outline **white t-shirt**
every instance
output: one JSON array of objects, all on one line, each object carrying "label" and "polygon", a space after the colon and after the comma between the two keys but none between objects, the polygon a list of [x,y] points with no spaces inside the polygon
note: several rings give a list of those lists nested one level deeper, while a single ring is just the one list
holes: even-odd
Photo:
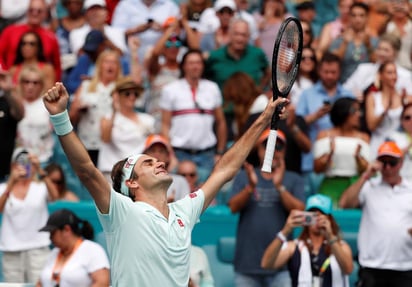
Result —
[{"label": "white t-shirt", "polygon": [[[138,113],[138,123],[124,116],[120,113],[117,113],[114,120],[111,137],[111,143],[103,143],[102,141],[98,158],[98,168],[104,172],[110,172],[114,164],[132,154],[141,153],[144,149],[144,144],[147,136],[153,133],[155,121],[152,116],[144,113]],[[106,118],[111,118],[111,113]]]},{"label": "white t-shirt", "polygon": [[[48,219],[48,210],[47,203],[48,193],[47,188],[44,182],[33,182],[30,183],[26,196],[23,200],[17,198],[11,193],[6,202],[2,215],[2,219],[0,235],[0,251],[22,251],[42,247],[46,247],[50,245],[49,233],[39,231],[46,223]],[[4,192],[8,184],[4,183],[0,185],[0,197]]]},{"label": "white t-shirt", "polygon": [[[358,145],[362,146],[359,154],[369,162],[371,160],[370,155],[370,147],[368,143],[359,138],[347,137],[339,136],[334,138],[335,144],[335,148],[334,152],[332,156],[332,162],[329,168],[325,171],[325,175],[328,177],[338,176],[347,177],[358,175],[357,163],[356,160],[355,155]],[[313,148],[314,158],[316,159],[326,154],[330,153],[330,137],[326,137],[316,141]]]},{"label": "white t-shirt", "polygon": [[[109,261],[103,248],[98,244],[89,240],[83,240],[80,245],[66,262],[61,270],[59,287],[88,287],[92,286],[92,281],[90,274],[101,269],[110,269]],[[53,287],[57,285],[52,279],[53,268],[60,251],[60,248],[54,248],[47,260],[41,274],[40,279],[42,287]]]},{"label": "white t-shirt", "polygon": [[[181,79],[166,85],[162,90],[160,105],[162,109],[173,112],[195,109],[197,104],[201,109],[212,111],[222,106],[222,97],[219,89],[216,83],[203,79],[199,81],[198,87],[194,97],[188,83],[185,79]],[[217,142],[213,127],[215,119],[214,113],[209,114],[207,113],[202,114],[198,113],[188,113],[180,115],[172,115],[170,132],[169,135],[172,147],[200,150],[213,147]]]},{"label": "white t-shirt", "polygon": [[[404,156],[403,161],[402,167],[400,172],[401,176],[405,178],[409,181],[412,182],[412,148],[409,148],[409,149]],[[412,142],[412,138],[405,133],[406,132],[396,131],[389,138],[397,143],[398,146],[403,150],[407,148]]]},{"label": "white t-shirt", "polygon": [[44,105],[41,97],[33,102],[24,101],[25,114],[23,119],[18,124],[16,140],[17,142],[17,146],[23,147],[36,155],[41,163],[45,163],[52,157],[54,145],[53,129],[49,119],[49,114]]},{"label": "white t-shirt", "polygon": [[111,190],[109,213],[104,215],[98,210],[98,216],[104,230],[111,264],[112,287],[135,286],[144,287],[163,286],[186,287],[189,281],[191,236],[192,229],[200,217],[204,204],[204,194],[202,189],[190,194],[183,199],[169,204],[169,218],[165,218],[155,207],[143,202],[133,202],[130,198]]},{"label": "white t-shirt", "polygon": [[82,81],[80,88],[80,102],[88,107],[87,112],[81,112],[81,116],[77,128],[77,133],[87,150],[99,150],[101,143],[101,136],[100,121],[103,117],[112,112],[112,99],[111,94],[114,88],[115,84],[114,82],[106,86],[100,82],[97,84],[95,92],[89,92],[90,80]]},{"label": "white t-shirt", "polygon": [[411,236],[407,230],[412,227],[412,184],[405,179],[398,185],[391,187],[382,181],[380,177],[369,180],[365,183],[362,188],[359,195],[359,201],[362,207],[362,214],[359,231],[358,239],[359,259],[360,265],[364,267],[396,270],[401,271],[412,270],[412,241]]}]

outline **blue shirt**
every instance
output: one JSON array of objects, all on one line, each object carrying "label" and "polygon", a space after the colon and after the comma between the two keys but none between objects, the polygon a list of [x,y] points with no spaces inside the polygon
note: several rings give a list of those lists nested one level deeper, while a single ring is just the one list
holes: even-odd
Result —
[{"label": "blue shirt", "polygon": [[[340,84],[337,85],[336,94],[332,96],[328,95],[321,81],[318,81],[315,85],[303,91],[300,97],[296,110],[296,114],[305,117],[310,114],[314,113],[324,105],[324,101],[329,101],[332,105],[338,98],[348,97],[355,98],[351,91],[344,89],[342,85]],[[310,139],[312,143],[314,143],[320,131],[332,128],[333,126],[329,115],[325,115],[309,125],[308,134]],[[313,170],[313,160],[314,160],[312,151],[303,154],[302,159],[302,172],[309,172]]]}]

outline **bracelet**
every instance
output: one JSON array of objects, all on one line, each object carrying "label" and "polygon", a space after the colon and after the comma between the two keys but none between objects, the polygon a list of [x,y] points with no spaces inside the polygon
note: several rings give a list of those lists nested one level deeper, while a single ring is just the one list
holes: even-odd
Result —
[{"label": "bracelet", "polygon": [[287,190],[284,185],[282,185],[278,188],[277,189],[279,193],[283,193],[287,191]]},{"label": "bracelet", "polygon": [[337,242],[338,242],[339,239],[336,237],[333,238],[328,241],[329,246],[330,245],[332,245]]},{"label": "bracelet", "polygon": [[50,115],[50,120],[53,126],[55,131],[58,136],[63,136],[69,134],[73,129],[73,127],[70,121],[70,120],[67,109],[65,111],[58,114],[52,115]]},{"label": "bracelet", "polygon": [[286,236],[281,232],[283,231],[279,231],[276,236],[276,237],[280,239],[283,243],[287,241],[287,240]]}]

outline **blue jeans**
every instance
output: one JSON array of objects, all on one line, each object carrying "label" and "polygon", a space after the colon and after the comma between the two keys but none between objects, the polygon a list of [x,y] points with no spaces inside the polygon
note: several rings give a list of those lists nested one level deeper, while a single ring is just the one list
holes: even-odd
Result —
[{"label": "blue jeans", "polygon": [[244,274],[237,272],[235,274],[235,286],[238,287],[291,287],[291,281],[289,273],[286,269],[285,271],[280,271],[273,275],[250,275]]}]

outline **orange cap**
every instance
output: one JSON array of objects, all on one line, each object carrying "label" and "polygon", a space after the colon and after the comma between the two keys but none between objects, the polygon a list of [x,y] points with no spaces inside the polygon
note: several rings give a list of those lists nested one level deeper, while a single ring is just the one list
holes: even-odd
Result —
[{"label": "orange cap", "polygon": [[159,143],[165,146],[170,153],[171,149],[171,148],[167,139],[161,135],[159,134],[150,134],[146,139],[145,144],[144,151],[146,151],[155,144]]},{"label": "orange cap", "polygon": [[173,16],[169,17],[163,22],[162,28],[163,27],[165,29],[172,25],[173,24],[177,21],[177,18]]},{"label": "orange cap", "polygon": [[401,150],[394,141],[387,141],[380,145],[378,151],[378,157],[385,156],[389,156],[397,158],[401,158],[403,154]]},{"label": "orange cap", "polygon": [[[269,136],[270,132],[270,129],[267,129],[263,131],[257,142],[259,144],[260,144],[267,140]],[[286,139],[285,135],[281,130],[277,130],[277,139],[280,139],[285,145],[286,143]]]}]

